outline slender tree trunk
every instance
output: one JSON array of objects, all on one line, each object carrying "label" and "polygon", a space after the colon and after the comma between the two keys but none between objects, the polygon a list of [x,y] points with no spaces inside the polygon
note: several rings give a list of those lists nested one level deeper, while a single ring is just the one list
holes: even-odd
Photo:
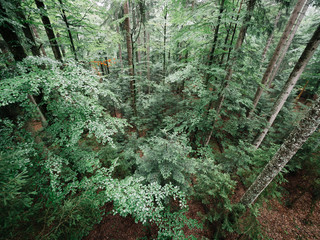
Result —
[{"label": "slender tree trunk", "polygon": [[[118,46],[118,57],[120,61],[121,67],[121,71],[123,71],[123,65],[122,52],[121,43],[119,43]],[[119,31],[119,27],[117,24],[116,29],[117,33],[120,34]]]},{"label": "slender tree trunk", "polygon": [[277,16],[276,17],[274,24],[273,30],[268,39],[262,55],[261,63],[260,64],[260,68],[261,68],[265,60],[266,56],[266,55],[271,44],[274,36],[275,30],[276,32],[277,25],[279,21],[281,14],[281,9],[280,9]]},{"label": "slender tree trunk", "polygon": [[267,83],[272,73],[272,71],[281,53],[281,51],[290,35],[290,33],[302,8],[307,0],[298,0],[298,1],[293,11],[284,31],[271,59],[262,79],[261,84],[263,86],[259,86],[256,92],[253,102],[253,107],[249,113],[248,112],[248,116],[249,118],[251,114],[255,109],[258,103],[263,91],[263,89]]},{"label": "slender tree trunk", "polygon": [[74,57],[77,62],[78,60],[78,59],[74,43],[72,35],[70,29],[69,23],[67,18],[66,15],[63,4],[62,0],[58,0],[61,6],[61,12],[62,18],[66,25],[69,38],[71,45],[72,52],[74,53]]},{"label": "slender tree trunk", "polygon": [[126,31],[126,40],[128,57],[129,73],[129,74],[131,77],[130,85],[131,95],[131,103],[134,114],[135,115],[137,114],[136,109],[136,91],[135,87],[134,70],[133,64],[132,37],[130,27],[130,20],[128,14],[129,14],[129,10],[128,1],[126,1],[123,6],[124,10],[124,14],[127,15],[124,21],[124,23]]},{"label": "slender tree trunk", "polygon": [[305,118],[299,122],[299,126],[296,127],[287,138],[280,148],[269,163],[268,163],[260,174],[241,198],[240,202],[246,206],[251,205],[257,198],[261,193],[271,182],[279,173],[288,162],[292,158],[305,142],[312,134],[316,130],[320,124],[320,98],[318,98],[313,107],[309,111]]},{"label": "slender tree trunk", "polygon": [[230,47],[228,52],[227,61],[225,62],[229,62],[230,57],[232,49],[232,47],[235,35],[237,28],[237,23],[240,15],[241,7],[242,9],[243,0],[241,0],[237,16],[236,21],[236,23],[233,29],[233,32],[232,37],[230,43]]},{"label": "slender tree trunk", "polygon": [[302,54],[291,73],[280,95],[275,103],[271,112],[270,118],[268,119],[268,123],[261,133],[255,140],[253,144],[256,150],[258,148],[265,137],[277,116],[282,107],[290,94],[292,90],[305,68],[310,59],[313,55],[319,45],[320,41],[320,24],[316,30],[314,34],[308,43]]},{"label": "slender tree trunk", "polygon": [[163,79],[165,79],[166,75],[166,46],[167,30],[167,6],[165,6],[164,13],[165,11],[164,18],[164,28],[163,45]]},{"label": "slender tree trunk", "polygon": [[[40,40],[40,38],[37,31],[36,27],[33,25],[31,25],[31,27],[35,37]],[[40,43],[40,48],[43,56],[47,56],[47,55],[44,48],[43,43]]]},{"label": "slender tree trunk", "polygon": [[290,46],[298,28],[299,28],[300,24],[303,19],[308,8],[311,2],[312,1],[308,0],[301,12],[292,31],[280,55],[278,60],[266,85],[267,85],[267,88],[271,88],[270,87],[273,81],[277,74],[281,64]]},{"label": "slender tree trunk", "polygon": [[61,61],[62,61],[62,57],[56,39],[53,29],[44,4],[41,0],[35,0],[37,7],[40,11],[41,19],[45,29],[47,35],[49,40],[50,45],[54,54],[56,60]]}]

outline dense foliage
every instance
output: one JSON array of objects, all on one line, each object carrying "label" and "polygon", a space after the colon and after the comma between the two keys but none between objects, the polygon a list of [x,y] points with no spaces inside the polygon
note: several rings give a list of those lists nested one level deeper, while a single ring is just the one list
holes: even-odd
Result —
[{"label": "dense foliage", "polygon": [[[309,108],[320,93],[320,52],[316,50],[259,148],[253,148],[253,142],[265,127],[275,103],[300,56],[320,21],[318,1],[308,1],[309,7],[275,75],[274,81],[268,86],[260,83],[297,1],[228,1],[151,0],[111,1],[50,0],[43,1],[46,7],[42,10],[31,0],[14,0],[9,2],[0,0],[0,71],[0,239],[82,239],[105,214],[118,214],[131,217],[148,228],[157,228],[157,239],[196,239],[195,235],[185,236],[185,227],[211,229],[214,239],[221,239],[231,232],[255,239],[266,238],[257,218],[262,201],[281,196],[281,183],[285,181],[285,173],[303,170],[304,174],[314,176],[311,185],[313,204],[320,200],[319,130],[313,134],[286,167],[249,208],[240,203],[237,189],[247,189],[277,151],[288,135],[305,115]],[[187,217],[188,203],[200,202],[207,214],[196,217],[203,222]],[[47,16],[56,35],[52,40],[40,17]],[[264,91],[255,109],[253,103],[258,86]],[[103,212],[103,205],[113,202],[113,212]],[[62,59],[57,59],[54,46],[62,53]],[[40,56],[34,52],[33,46],[42,51]],[[14,51],[19,45],[25,53]],[[26,29],[32,30],[31,38]],[[129,12],[125,13],[128,2]]]}]

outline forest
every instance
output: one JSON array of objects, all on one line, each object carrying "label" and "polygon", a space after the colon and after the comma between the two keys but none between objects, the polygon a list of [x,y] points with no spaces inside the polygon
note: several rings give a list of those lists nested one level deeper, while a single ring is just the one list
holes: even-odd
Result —
[{"label": "forest", "polygon": [[225,239],[229,240],[260,239],[320,239],[320,50],[320,0],[8,0],[0,0],[0,240],[22,240],[29,239],[43,240],[148,239]]}]

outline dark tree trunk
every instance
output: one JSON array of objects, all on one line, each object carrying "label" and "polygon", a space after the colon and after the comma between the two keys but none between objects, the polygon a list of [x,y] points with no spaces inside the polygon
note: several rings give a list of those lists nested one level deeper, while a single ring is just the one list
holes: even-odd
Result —
[{"label": "dark tree trunk", "polygon": [[70,26],[67,18],[66,15],[63,4],[62,0],[59,0],[59,2],[61,6],[61,12],[62,18],[66,25],[69,38],[71,44],[71,48],[74,55],[75,60],[78,61],[78,59],[75,47],[73,38],[70,30]]},{"label": "dark tree trunk", "polygon": [[41,0],[35,0],[36,5],[37,7],[40,11],[41,19],[45,29],[47,35],[49,40],[50,45],[54,54],[56,60],[61,61],[62,61],[62,57],[56,39],[53,29],[44,4]]},{"label": "dark tree trunk", "polygon": [[126,40],[128,57],[129,73],[129,74],[131,77],[130,85],[131,95],[131,103],[134,114],[135,115],[137,114],[136,109],[136,93],[135,84],[134,73],[133,58],[132,41],[132,37],[130,27],[130,20],[128,16],[129,12],[129,9],[128,2],[126,1],[123,6],[124,10],[124,14],[127,15],[124,21],[124,24],[126,32]]}]

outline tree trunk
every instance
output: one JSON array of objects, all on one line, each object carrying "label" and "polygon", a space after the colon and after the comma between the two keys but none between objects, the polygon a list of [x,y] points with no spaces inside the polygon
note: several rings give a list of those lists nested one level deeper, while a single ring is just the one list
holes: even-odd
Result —
[{"label": "tree trunk", "polygon": [[163,44],[163,78],[165,81],[166,73],[166,46],[167,30],[167,6],[165,6],[164,13],[165,11],[164,18],[164,27]]},{"label": "tree trunk", "polygon": [[271,75],[275,65],[281,53],[282,48],[283,49],[286,42],[290,35],[290,33],[297,19],[300,12],[306,1],[307,0],[298,0],[298,1],[293,11],[284,31],[280,40],[269,63],[269,64],[263,76],[261,83],[262,86],[259,86],[256,92],[253,102],[253,107],[249,113],[248,112],[248,117],[250,116],[253,111],[254,111],[261,96],[263,91],[263,88],[267,83]]},{"label": "tree trunk", "polygon": [[[61,41],[59,45],[59,46],[61,50],[62,55],[65,59],[66,55],[65,48],[64,47],[62,43],[61,45]],[[57,38],[60,38],[60,34],[58,31],[56,35],[57,35]]]},{"label": "tree trunk", "polygon": [[[36,27],[33,25],[31,25],[31,27],[35,37],[38,39],[40,39],[40,38],[37,31]],[[40,43],[40,48],[43,56],[47,56],[47,55],[44,48],[42,43]]]},{"label": "tree trunk", "polygon": [[[119,53],[118,51],[118,57],[120,61],[121,66],[121,70],[123,71],[123,67],[122,52],[121,43],[118,44],[118,49]],[[117,24],[116,29],[117,33],[120,34],[119,31],[119,27]]]},{"label": "tree trunk", "polygon": [[276,17],[274,24],[273,30],[268,39],[262,55],[261,63],[260,64],[260,68],[261,68],[263,64],[266,57],[266,55],[273,39],[275,31],[276,31],[277,25],[279,21],[281,14],[281,9],[280,9],[277,16]]},{"label": "tree trunk", "polygon": [[277,74],[281,64],[290,46],[297,30],[299,28],[300,24],[303,19],[308,8],[311,2],[312,1],[308,0],[301,12],[292,31],[290,34],[289,38],[284,46],[282,51],[276,64],[268,81],[266,85],[267,85],[267,88],[271,88],[270,87],[273,81]]},{"label": "tree trunk", "polygon": [[269,163],[268,163],[260,174],[241,198],[240,202],[246,206],[251,205],[257,198],[261,193],[271,182],[278,174],[288,162],[292,158],[305,142],[318,127],[320,123],[320,97],[318,99],[303,120],[300,121],[299,126],[296,127],[287,138],[280,148]]},{"label": "tree trunk", "polygon": [[37,7],[40,11],[41,19],[45,29],[47,35],[49,40],[50,45],[54,54],[56,60],[61,61],[62,61],[62,57],[56,39],[51,23],[46,10],[45,7],[44,3],[40,0],[35,0],[36,5]]},{"label": "tree trunk", "polygon": [[126,40],[128,57],[129,73],[129,74],[131,77],[130,85],[131,95],[131,103],[134,114],[135,115],[137,114],[136,109],[136,91],[135,87],[134,70],[133,63],[132,44],[132,37],[130,29],[130,20],[128,14],[129,14],[129,10],[128,1],[126,1],[123,6],[124,10],[124,14],[126,15],[124,22],[126,33]]},{"label": "tree trunk", "polygon": [[258,148],[272,125],[278,114],[292,90],[305,68],[308,62],[313,55],[319,45],[320,41],[320,24],[314,33],[314,34],[308,43],[302,54],[291,73],[284,87],[283,88],[281,93],[274,105],[267,125],[256,139],[253,144],[256,150]]},{"label": "tree trunk", "polygon": [[66,25],[69,38],[71,45],[72,52],[74,53],[74,57],[77,62],[78,60],[78,59],[74,43],[72,35],[70,29],[69,23],[67,18],[65,12],[62,0],[59,0],[59,2],[61,6],[61,12],[62,18]]}]

